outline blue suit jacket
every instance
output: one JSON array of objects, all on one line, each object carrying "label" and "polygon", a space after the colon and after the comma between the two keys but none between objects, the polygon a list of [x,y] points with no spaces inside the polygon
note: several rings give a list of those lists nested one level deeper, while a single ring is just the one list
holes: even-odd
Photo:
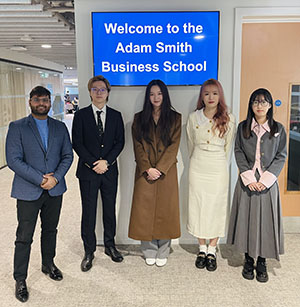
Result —
[{"label": "blue suit jacket", "polygon": [[72,146],[70,140],[69,134],[64,123],[48,117],[48,124],[49,132],[47,153],[45,150],[37,127],[33,117],[30,114],[29,116],[10,123],[6,141],[6,157],[9,168],[15,172],[12,188],[11,196],[18,199],[31,201],[39,198],[43,191],[40,185],[43,179],[43,175],[49,173],[54,173],[54,177],[58,180],[58,184],[48,192],[52,196],[57,196],[63,194],[66,190],[66,185],[64,177],[71,165],[73,158]]}]

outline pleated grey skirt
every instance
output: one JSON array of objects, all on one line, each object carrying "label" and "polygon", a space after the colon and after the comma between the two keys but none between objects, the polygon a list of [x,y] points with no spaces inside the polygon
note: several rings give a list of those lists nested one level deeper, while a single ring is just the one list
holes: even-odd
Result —
[{"label": "pleated grey skirt", "polygon": [[284,253],[284,241],[282,221],[281,205],[277,180],[269,189],[262,192],[251,192],[248,188],[244,186],[241,179],[239,178],[236,185],[233,200],[228,230],[227,243],[233,245],[241,253],[248,253],[251,257],[256,258],[259,256],[266,258],[274,258],[279,260],[279,255]]}]

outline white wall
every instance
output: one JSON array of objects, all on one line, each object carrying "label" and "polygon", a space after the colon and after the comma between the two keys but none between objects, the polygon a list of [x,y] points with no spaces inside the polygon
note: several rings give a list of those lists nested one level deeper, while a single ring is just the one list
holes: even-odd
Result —
[{"label": "white wall", "polygon": [[[232,103],[233,99],[232,94],[233,84],[235,7],[261,7],[282,6],[282,0],[209,0],[184,0],[153,0],[149,1],[137,0],[75,0],[76,32],[79,91],[80,107],[90,104],[86,83],[93,76],[91,29],[91,11],[186,11],[219,10],[221,14],[220,21],[219,75],[219,80],[224,87],[226,102],[237,116],[236,108]],[[108,104],[122,112],[126,131],[126,145],[119,159],[120,181],[118,199],[118,216],[117,243],[134,243],[127,237],[135,166],[132,147],[131,132],[131,126],[134,113],[141,111],[145,87],[113,87]],[[185,127],[188,114],[195,109],[199,88],[198,86],[174,86],[169,88],[172,103],[178,112],[182,113],[183,119],[182,135],[180,149],[178,157],[178,170],[180,190],[181,221],[182,235],[178,242],[183,243],[197,242],[186,230],[187,198],[188,185],[187,183],[188,161],[186,144]],[[299,0],[285,0],[284,6],[299,6]],[[98,224],[97,229],[99,242],[102,242],[102,226]],[[233,169],[233,174],[237,173],[235,163]],[[235,174],[232,178],[232,187],[235,182]]]}]

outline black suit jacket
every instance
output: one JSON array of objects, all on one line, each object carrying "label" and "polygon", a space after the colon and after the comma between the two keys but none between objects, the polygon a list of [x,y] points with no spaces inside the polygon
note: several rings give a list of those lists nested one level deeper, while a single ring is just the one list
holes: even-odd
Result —
[{"label": "black suit jacket", "polygon": [[99,176],[96,172],[92,170],[94,162],[100,159],[107,160],[109,164],[108,170],[103,176],[113,177],[118,175],[117,163],[116,160],[124,146],[124,125],[121,113],[107,106],[106,109],[107,110],[105,123],[104,136],[100,137],[91,105],[81,109],[75,113],[73,121],[72,136],[73,147],[79,158],[76,175],[79,179],[88,180],[92,180]]}]

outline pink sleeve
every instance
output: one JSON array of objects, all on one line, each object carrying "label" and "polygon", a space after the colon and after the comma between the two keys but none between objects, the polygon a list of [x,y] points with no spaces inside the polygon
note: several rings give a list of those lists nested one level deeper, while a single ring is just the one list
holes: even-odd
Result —
[{"label": "pink sleeve", "polygon": [[261,176],[259,180],[259,182],[260,182],[266,186],[266,188],[270,188],[275,182],[277,179],[277,177],[275,175],[268,171],[265,171]]},{"label": "pink sleeve", "polygon": [[240,174],[242,181],[245,186],[248,186],[250,183],[257,182],[256,178],[255,178],[253,170],[249,170],[245,171],[241,173]]}]

